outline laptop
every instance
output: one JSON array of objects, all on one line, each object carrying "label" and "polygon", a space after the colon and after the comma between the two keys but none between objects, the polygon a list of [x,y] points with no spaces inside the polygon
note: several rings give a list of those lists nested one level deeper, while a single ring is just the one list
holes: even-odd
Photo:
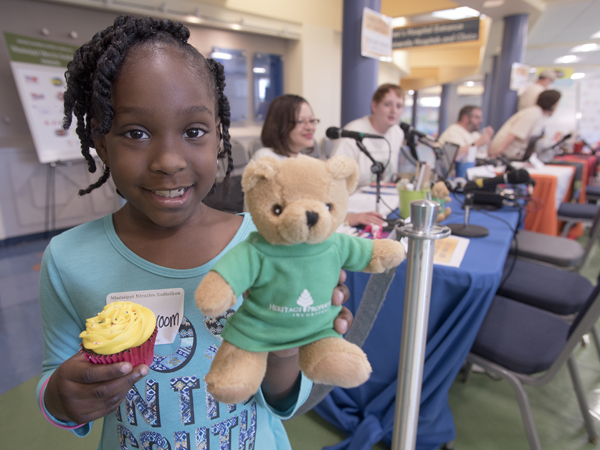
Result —
[{"label": "laptop", "polygon": [[535,153],[537,146],[538,141],[544,136],[544,132],[542,130],[542,133],[537,135],[532,136],[529,140],[527,147],[523,156],[520,160],[521,161],[528,161],[531,156]]},{"label": "laptop", "polygon": [[442,147],[441,156],[437,160],[436,169],[440,179],[444,180],[447,179],[454,167],[456,158],[458,153],[459,147],[458,145],[450,142],[446,142]]}]

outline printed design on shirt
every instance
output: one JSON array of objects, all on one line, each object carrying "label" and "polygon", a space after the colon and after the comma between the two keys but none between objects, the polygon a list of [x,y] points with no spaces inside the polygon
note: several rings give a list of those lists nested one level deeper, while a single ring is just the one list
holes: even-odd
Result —
[{"label": "printed design on shirt", "polygon": [[329,302],[319,305],[314,306],[314,299],[308,290],[304,289],[296,301],[297,307],[284,306],[273,304],[269,304],[269,310],[279,313],[286,314],[290,314],[295,317],[311,317],[327,313],[330,309],[331,304]]},{"label": "printed design on shirt", "polygon": [[[159,390],[159,381],[150,378],[144,379],[145,391],[141,394],[135,384],[130,389],[123,403],[115,412],[117,423],[116,429],[120,450],[130,450],[134,448],[151,450],[255,450],[257,427],[257,403],[253,396],[239,404],[220,405],[207,390],[205,381],[194,374],[170,378],[166,389]],[[196,337],[194,327],[185,317],[179,330],[180,344],[179,349],[170,356],[186,356],[183,363],[168,366],[160,359],[169,358],[156,355],[151,368],[158,372],[170,372],[181,369],[192,357],[196,349]],[[175,428],[168,431],[161,429],[161,402],[168,402],[167,411],[173,411],[173,402],[178,402],[180,428]],[[196,422],[203,422],[195,417],[201,409],[194,404],[202,401],[197,395],[203,395],[206,407],[206,420],[210,421],[210,425],[202,426],[195,426]],[[228,318],[234,311],[230,310],[222,316],[208,321],[213,331],[212,335],[217,337],[223,327],[219,320]],[[202,354],[211,362],[218,351],[217,345],[212,344]],[[153,428],[136,431],[136,427],[144,425]],[[192,348],[186,354],[178,353],[182,348]],[[192,339],[192,343],[183,344],[184,339]],[[204,323],[209,328],[206,318]]]},{"label": "printed design on shirt", "polygon": [[192,358],[195,352],[196,346],[196,335],[194,327],[188,319],[184,316],[178,332],[179,338],[179,345],[176,351],[169,355],[163,356],[155,354],[150,369],[159,372],[167,373],[179,370],[185,366]]},{"label": "printed design on shirt", "polygon": [[192,389],[200,389],[200,384],[198,379],[195,375],[186,377],[172,378],[170,381],[171,387],[174,391],[179,393],[180,399],[179,405],[180,407],[180,419],[183,424],[194,424],[194,411]]},{"label": "printed design on shirt", "polygon": [[[125,400],[127,421],[132,425],[137,425],[137,421],[136,408],[142,416],[145,422],[153,427],[160,427],[160,420],[158,396],[159,386],[156,380],[148,379],[146,382],[146,400],[144,400],[138,391],[135,385],[133,385],[127,394]],[[118,416],[120,416],[120,411],[118,411]]]},{"label": "printed design on shirt", "polygon": [[[206,382],[205,384],[205,394],[206,404],[207,418],[214,419],[219,417],[219,402],[215,400],[206,388]],[[215,356],[218,349],[216,345],[212,344],[205,350],[204,354],[211,363]],[[235,411],[237,407],[235,404],[227,404],[226,409],[227,413],[231,413]],[[245,404],[250,400],[246,400]]]},{"label": "printed design on shirt", "polygon": [[220,341],[222,341],[221,334],[224,328],[224,324],[220,321],[225,321],[236,311],[232,309],[229,309],[221,315],[213,318],[210,318],[204,315],[204,323],[207,330],[216,338]]},{"label": "printed design on shirt", "polygon": [[[251,398],[239,405],[228,405],[227,412],[235,411],[235,406],[242,406],[242,410],[238,415],[225,418],[206,427],[198,427],[192,430],[183,429],[173,432],[173,440],[169,442],[169,437],[157,431],[143,431],[136,437],[133,432],[123,425],[119,406],[116,413],[118,438],[121,450],[127,450],[133,448],[140,448],[148,450],[169,450],[173,449],[184,450],[200,449],[211,450],[218,441],[218,450],[224,450],[243,449],[254,450],[257,430],[257,409],[256,402]],[[140,413],[144,421],[149,425],[156,428],[160,428],[160,412],[158,392],[158,383],[154,380],[146,380],[146,399],[141,396],[134,385],[127,394],[126,401],[126,417],[129,424],[133,426],[138,425],[136,411]],[[180,420],[183,426],[194,425],[194,404],[193,393],[200,389],[197,376],[188,376],[170,379],[170,384],[173,393],[177,394],[180,406]],[[220,419],[218,412],[218,402],[205,390],[206,401],[217,408],[207,408],[207,419],[216,421]],[[195,446],[191,448],[191,436],[193,436]],[[237,446],[235,441],[237,436]]]}]

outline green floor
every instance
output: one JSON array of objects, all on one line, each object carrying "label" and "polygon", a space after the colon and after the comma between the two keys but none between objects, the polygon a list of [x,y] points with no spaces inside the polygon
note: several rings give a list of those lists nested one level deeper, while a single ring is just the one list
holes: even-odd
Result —
[{"label": "green floor", "polygon": [[[515,395],[507,382],[493,380],[484,374],[474,373],[467,385],[457,378],[450,391],[449,400],[456,426],[455,449],[460,450],[527,450],[528,446]],[[95,426],[90,436],[81,439],[48,424],[39,412],[34,396],[38,376],[26,382],[0,396],[0,449],[95,450],[99,439],[100,426]],[[587,437],[566,366],[549,385],[541,387],[526,387],[542,445],[545,450],[577,450],[592,449],[599,446],[587,442]],[[294,450],[315,450],[341,441],[346,437],[313,412],[284,423]],[[600,422],[600,362],[594,345],[576,348],[576,357],[591,410],[596,422]],[[583,274],[591,278],[600,270],[600,252],[595,253]],[[381,442],[372,449],[379,450],[389,448]],[[596,423],[596,428],[600,433],[600,423]]]}]

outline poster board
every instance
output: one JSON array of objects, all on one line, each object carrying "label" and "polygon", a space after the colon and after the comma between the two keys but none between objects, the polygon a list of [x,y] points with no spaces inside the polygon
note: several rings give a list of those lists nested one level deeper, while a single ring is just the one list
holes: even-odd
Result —
[{"label": "poster board", "polygon": [[78,47],[4,32],[4,36],[9,54],[11,67],[17,88],[40,163],[49,163],[83,158],[80,152],[80,143],[73,124],[68,131],[62,129],[63,110],[63,96],[67,85],[64,75],[68,63]]},{"label": "poster board", "polygon": [[365,7],[363,11],[361,33],[361,56],[389,62],[392,62],[392,19],[369,8]]}]

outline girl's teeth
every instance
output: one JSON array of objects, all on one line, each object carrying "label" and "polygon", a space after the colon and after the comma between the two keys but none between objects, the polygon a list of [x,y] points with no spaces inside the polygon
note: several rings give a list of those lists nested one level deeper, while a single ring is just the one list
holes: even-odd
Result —
[{"label": "girl's teeth", "polygon": [[180,188],[182,189],[172,190],[165,190],[153,191],[156,195],[167,198],[176,198],[180,197],[184,195],[186,189],[184,188]]}]

